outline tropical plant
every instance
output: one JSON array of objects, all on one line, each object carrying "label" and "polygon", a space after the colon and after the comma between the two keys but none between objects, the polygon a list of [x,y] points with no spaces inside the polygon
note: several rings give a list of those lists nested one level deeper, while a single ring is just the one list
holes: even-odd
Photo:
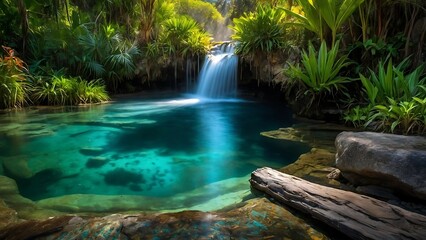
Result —
[{"label": "tropical plant", "polygon": [[258,54],[263,52],[270,53],[278,50],[282,48],[286,45],[286,33],[285,26],[283,23],[284,16],[283,12],[268,6],[260,6],[257,7],[255,12],[251,13],[247,13],[243,16],[234,20],[234,25],[232,28],[234,31],[233,40],[237,41],[236,49],[236,53],[241,55],[246,58],[253,58]]},{"label": "tropical plant", "polygon": [[134,60],[140,55],[140,51],[135,44],[128,41],[123,40],[116,30],[114,26],[110,25],[104,25],[99,31],[95,33],[89,30],[89,28],[85,26],[80,26],[80,34],[78,38],[78,43],[82,50],[81,55],[81,62],[77,62],[76,64],[82,64],[82,66],[76,66],[75,69],[82,69],[88,78],[103,78],[110,90],[117,92],[119,83],[125,79],[131,78],[135,73],[136,66]]},{"label": "tropical plant", "polygon": [[139,30],[140,30],[140,42],[142,45],[146,44],[150,41],[152,40],[152,33],[155,21],[155,13],[156,3],[155,5],[156,0],[140,0],[141,14],[141,18]]},{"label": "tropical plant", "polygon": [[280,8],[288,14],[288,15],[293,17],[297,21],[292,23],[292,24],[301,26],[315,33],[319,36],[321,42],[324,40],[324,23],[319,11],[318,6],[315,1],[303,0],[296,0],[299,6],[301,6],[303,10],[303,14],[286,8]]},{"label": "tropical plant", "polygon": [[396,132],[400,132],[404,134],[415,133],[424,133],[426,124],[425,119],[425,107],[426,98],[422,99],[417,98],[410,101],[402,101],[398,102],[390,98],[389,97],[386,105],[376,105],[373,109],[368,121],[364,126],[371,127],[375,130],[388,131],[393,133]]},{"label": "tropical plant", "polygon": [[408,58],[396,66],[393,65],[391,59],[387,62],[380,62],[378,67],[377,74],[370,69],[370,77],[368,78],[360,74],[360,78],[366,94],[369,105],[362,110],[364,111],[359,111],[360,107],[355,108],[346,113],[345,120],[356,126],[360,126],[364,121],[364,127],[379,131],[394,132],[406,134],[423,134],[426,130],[426,76],[423,76],[424,70],[424,65],[421,65],[411,72],[407,74],[403,71],[408,64]]},{"label": "tropical plant", "polygon": [[341,73],[343,69],[351,64],[346,55],[338,56],[339,44],[338,42],[328,51],[325,41],[323,41],[318,52],[315,50],[314,46],[310,43],[308,48],[308,52],[304,51],[302,53],[302,66],[296,65],[289,63],[289,67],[286,72],[292,81],[285,84],[285,91],[292,91],[295,85],[300,86],[296,91],[296,101],[302,101],[304,102],[298,110],[299,114],[319,115],[318,109],[324,102],[322,101],[328,101],[330,97],[337,103],[334,99],[337,93],[344,91],[347,88],[343,85],[351,81],[349,77],[342,76]]},{"label": "tropical plant", "polygon": [[174,67],[175,87],[177,86],[177,69],[178,65],[182,65],[185,58],[192,56],[206,53],[211,39],[209,34],[201,29],[196,22],[196,21],[191,18],[184,16],[180,16],[165,21],[163,24],[163,28],[160,37],[159,42],[161,42],[164,47],[165,53],[171,55]]},{"label": "tropical plant", "polygon": [[73,90],[75,91],[77,98],[76,104],[82,104],[97,103],[107,101],[109,100],[109,97],[105,89],[105,87],[103,83],[99,80],[89,81],[90,82],[86,81],[80,79],[80,80],[74,82]]},{"label": "tropical plant", "polygon": [[332,34],[332,47],[336,41],[337,32],[341,27],[348,19],[352,14],[365,0],[317,0],[313,2],[318,4],[319,13],[326,23],[330,29]]},{"label": "tropical plant", "polygon": [[311,92],[315,94],[320,94],[324,92],[328,92],[330,93],[334,90],[338,90],[343,88],[343,84],[348,82],[352,79],[340,75],[342,69],[351,64],[346,54],[338,57],[339,43],[336,44],[328,51],[324,40],[317,52],[312,44],[309,44],[308,52],[304,51],[302,53],[302,63],[303,67],[295,66],[291,64],[289,70],[291,76],[303,82],[306,87],[307,91]]},{"label": "tropical plant", "polygon": [[344,119],[346,123],[351,123],[355,128],[359,128],[364,126],[365,124],[369,119],[371,108],[370,106],[365,107],[357,106],[345,112],[343,118]]},{"label": "tropical plant", "polygon": [[324,23],[328,26],[331,31],[332,35],[332,40],[331,47],[335,44],[336,40],[337,32],[341,27],[348,19],[352,14],[361,4],[365,0],[318,0],[314,1],[304,0],[296,0],[303,9],[304,15],[297,13],[285,8],[280,8],[287,13],[292,16],[297,20],[297,24],[301,25],[307,29],[316,33],[317,33],[321,41],[325,39],[324,36],[325,31],[324,27]]},{"label": "tropical plant", "polygon": [[14,50],[10,48],[2,46],[6,53],[6,56],[0,58],[0,108],[8,108],[21,107],[25,103],[27,95],[26,93],[28,82],[26,81],[27,75],[27,70],[23,61],[19,58],[14,55]]},{"label": "tropical plant", "polygon": [[109,99],[108,95],[105,90],[105,87],[99,80],[88,82],[79,78],[74,78],[70,77],[53,75],[51,78],[39,78],[33,90],[32,97],[37,103],[51,105],[72,105],[101,102]]},{"label": "tropical plant", "polygon": [[426,83],[426,76],[422,76],[424,69],[424,65],[421,65],[409,74],[404,74],[403,69],[407,64],[408,58],[407,58],[398,65],[393,67],[392,60],[388,61],[386,67],[384,62],[379,62],[377,75],[373,70],[370,69],[370,77],[368,78],[361,74],[360,75],[361,82],[368,97],[369,102],[374,105],[377,103],[382,103],[386,102],[388,98],[398,101],[408,101],[422,93],[422,88]]},{"label": "tropical plant", "polygon": [[36,102],[41,104],[54,105],[65,105],[74,104],[75,100],[75,95],[72,88],[72,84],[71,80],[63,76],[54,76],[50,79],[46,80],[40,77],[35,84],[32,95],[32,99]]}]

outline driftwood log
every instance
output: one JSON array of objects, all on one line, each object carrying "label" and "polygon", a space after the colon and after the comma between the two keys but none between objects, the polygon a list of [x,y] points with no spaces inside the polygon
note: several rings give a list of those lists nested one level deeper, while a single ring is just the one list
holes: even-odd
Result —
[{"label": "driftwood log", "polygon": [[266,193],[282,203],[304,212],[334,228],[351,238],[356,239],[426,239],[426,216],[408,211],[401,208],[373,198],[346,191],[323,186],[265,167],[258,169],[252,173],[250,181],[252,187]]}]

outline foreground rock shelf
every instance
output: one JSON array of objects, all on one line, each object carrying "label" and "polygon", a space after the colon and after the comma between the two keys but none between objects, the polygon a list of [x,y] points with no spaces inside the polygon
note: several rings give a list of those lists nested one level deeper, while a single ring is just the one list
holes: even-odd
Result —
[{"label": "foreground rock shelf", "polygon": [[[151,214],[140,213],[128,214],[115,214],[102,217],[84,216],[59,216],[43,220],[21,220],[7,226],[0,227],[0,239],[14,240],[31,239],[47,240],[60,239],[66,240],[71,239],[191,239],[266,239],[325,240],[330,239],[299,217],[282,207],[271,202],[264,198],[259,198],[247,201],[232,209],[213,212],[185,211],[177,213]],[[1,218],[0,223],[6,219]]]},{"label": "foreground rock shelf", "polygon": [[270,168],[262,168],[253,172],[250,180],[252,187],[268,194],[283,203],[306,213],[354,239],[423,239],[426,235],[426,216],[411,212],[376,199],[350,192],[323,186],[309,182],[300,178],[279,172]]}]

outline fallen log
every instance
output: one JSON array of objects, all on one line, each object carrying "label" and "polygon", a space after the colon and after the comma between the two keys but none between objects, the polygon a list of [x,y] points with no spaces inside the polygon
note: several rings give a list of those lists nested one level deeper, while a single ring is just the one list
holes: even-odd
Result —
[{"label": "fallen log", "polygon": [[351,192],[318,185],[296,177],[266,167],[258,169],[252,173],[250,181],[252,187],[268,194],[278,201],[306,213],[348,236],[354,239],[425,239],[426,235],[426,216],[408,211],[401,208],[373,198]]}]

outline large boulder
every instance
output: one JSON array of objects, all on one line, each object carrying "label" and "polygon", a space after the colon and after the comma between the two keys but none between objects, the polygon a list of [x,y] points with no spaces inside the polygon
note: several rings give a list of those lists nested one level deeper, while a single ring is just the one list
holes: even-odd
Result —
[{"label": "large boulder", "polygon": [[368,132],[343,132],[336,137],[336,146],[337,150],[336,159],[336,167],[341,170],[343,177],[356,185],[378,185],[388,187],[405,194],[426,200],[426,138],[419,136],[406,136]]}]

